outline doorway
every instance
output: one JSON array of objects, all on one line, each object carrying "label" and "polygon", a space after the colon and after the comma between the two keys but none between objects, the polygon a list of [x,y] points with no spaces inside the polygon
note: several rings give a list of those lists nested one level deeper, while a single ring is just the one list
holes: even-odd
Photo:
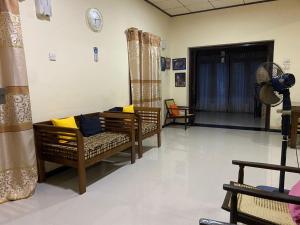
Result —
[{"label": "doorway", "polygon": [[256,85],[256,71],[261,64],[266,61],[273,62],[273,57],[274,41],[267,42],[245,43],[240,44],[204,47],[190,48],[190,107],[194,108],[196,116],[195,123],[199,125],[215,126],[239,128],[269,130],[270,126],[270,108],[262,104],[259,99],[258,94],[260,87]]}]

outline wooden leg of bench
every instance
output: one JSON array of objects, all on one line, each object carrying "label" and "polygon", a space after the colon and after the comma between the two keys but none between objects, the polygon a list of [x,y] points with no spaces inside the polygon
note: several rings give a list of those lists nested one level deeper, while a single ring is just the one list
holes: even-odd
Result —
[{"label": "wooden leg of bench", "polygon": [[45,181],[46,177],[45,168],[45,164],[44,160],[42,160],[38,158],[37,157],[37,161],[38,177],[38,182],[41,183]]},{"label": "wooden leg of bench", "polygon": [[79,184],[79,194],[82,194],[86,192],[86,170],[84,165],[79,165],[78,168]]},{"label": "wooden leg of bench", "polygon": [[157,139],[158,147],[161,147],[161,132],[158,132],[157,135]]},{"label": "wooden leg of bench", "polygon": [[132,146],[131,151],[131,164],[134,164],[136,159],[136,153],[135,146],[135,142]]},{"label": "wooden leg of bench", "polygon": [[142,138],[139,137],[138,140],[138,157],[141,158],[143,157],[143,151]]}]

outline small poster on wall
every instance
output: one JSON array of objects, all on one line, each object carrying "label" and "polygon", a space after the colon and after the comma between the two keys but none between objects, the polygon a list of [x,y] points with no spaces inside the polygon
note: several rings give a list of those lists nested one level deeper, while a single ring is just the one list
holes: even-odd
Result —
[{"label": "small poster on wall", "polygon": [[175,73],[175,87],[186,87],[186,73]]},{"label": "small poster on wall", "polygon": [[169,70],[171,69],[171,58],[166,58],[166,69]]},{"label": "small poster on wall", "polygon": [[166,58],[165,57],[161,57],[161,71],[165,71],[166,69]]},{"label": "small poster on wall", "polygon": [[176,58],[178,59],[173,59],[172,63],[173,65],[173,70],[186,70],[186,58]]}]

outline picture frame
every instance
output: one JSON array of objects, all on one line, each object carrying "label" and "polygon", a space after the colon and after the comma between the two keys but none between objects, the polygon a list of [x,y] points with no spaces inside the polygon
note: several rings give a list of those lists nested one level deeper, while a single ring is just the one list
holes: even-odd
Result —
[{"label": "picture frame", "polygon": [[171,58],[166,58],[166,70],[170,70],[171,68]]},{"label": "picture frame", "polygon": [[184,72],[182,73],[175,73],[175,87],[186,87],[186,73]]},{"label": "picture frame", "polygon": [[161,71],[165,71],[166,69],[166,58],[165,57],[161,57]]},{"label": "picture frame", "polygon": [[186,58],[177,58],[172,60],[172,64],[173,70],[186,70]]}]

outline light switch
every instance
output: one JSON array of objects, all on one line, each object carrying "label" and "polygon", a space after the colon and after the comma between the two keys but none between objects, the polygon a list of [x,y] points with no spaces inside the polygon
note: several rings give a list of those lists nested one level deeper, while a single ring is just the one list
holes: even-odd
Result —
[{"label": "light switch", "polygon": [[94,55],[94,62],[98,62],[99,60],[99,55],[98,57],[99,51],[98,47],[94,47],[93,49]]},{"label": "light switch", "polygon": [[0,88],[0,105],[3,104],[7,103],[6,102],[5,93],[6,95],[5,88]]}]

